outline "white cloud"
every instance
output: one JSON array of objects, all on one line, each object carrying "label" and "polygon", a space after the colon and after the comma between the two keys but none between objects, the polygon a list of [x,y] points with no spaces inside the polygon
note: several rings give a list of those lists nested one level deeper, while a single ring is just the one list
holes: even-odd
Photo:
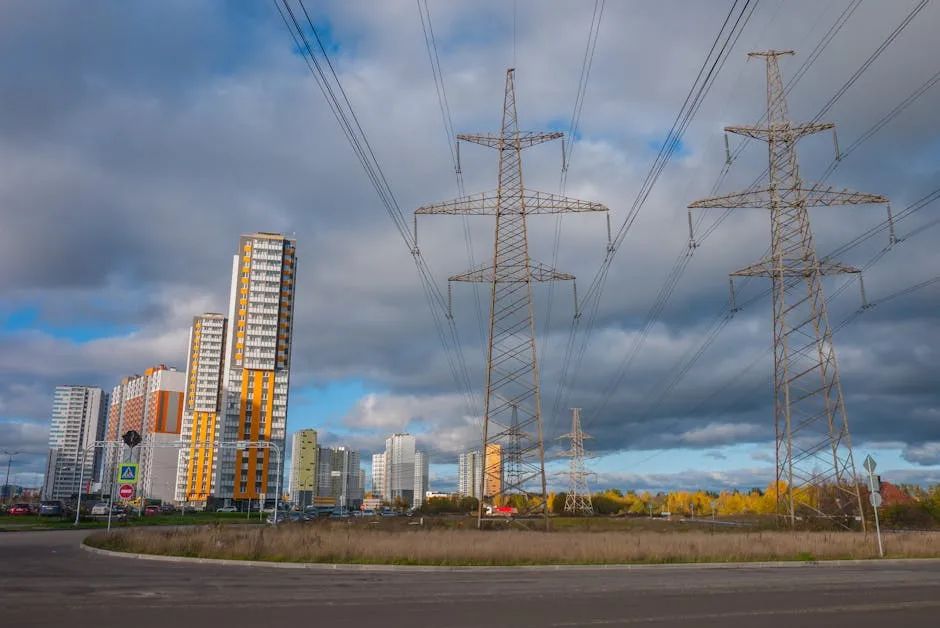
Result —
[{"label": "white cloud", "polygon": [[909,462],[919,465],[940,465],[940,441],[935,441],[931,442],[926,442],[915,445],[910,445],[903,450],[902,457]]}]

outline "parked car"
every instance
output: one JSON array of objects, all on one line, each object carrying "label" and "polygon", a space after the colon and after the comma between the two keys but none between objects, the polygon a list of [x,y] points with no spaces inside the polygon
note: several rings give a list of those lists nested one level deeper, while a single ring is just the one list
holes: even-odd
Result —
[{"label": "parked car", "polygon": [[65,512],[62,502],[57,500],[53,501],[44,501],[40,502],[39,513],[40,516],[64,516]]},{"label": "parked car", "polygon": [[232,506],[225,506],[217,509],[216,512],[221,513],[233,513],[238,511],[236,507]]},{"label": "parked car", "polygon": [[149,505],[144,508],[144,516],[155,516],[160,514],[160,507],[156,505]]},{"label": "parked car", "polygon": [[[277,512],[277,524],[286,523],[291,522],[290,513],[282,511]],[[267,523],[271,524],[275,524],[275,516],[273,512],[266,519]]]},{"label": "parked car", "polygon": [[171,504],[162,504],[160,507],[160,512],[163,514],[170,514],[175,513],[177,509]]},{"label": "parked car", "polygon": [[311,516],[307,514],[300,512],[293,511],[288,513],[289,521],[296,523],[301,523],[313,520],[316,516]]},{"label": "parked car", "polygon": [[108,513],[108,508],[109,506],[107,502],[97,502],[91,509],[90,514],[93,516],[106,516]]},{"label": "parked car", "polygon": [[[97,517],[107,517],[109,513],[109,503],[102,501],[95,504],[91,509],[90,514]],[[111,508],[111,518],[126,519],[127,513],[126,509],[118,505],[113,505]]]},{"label": "parked car", "polygon": [[373,509],[367,509],[362,511],[362,516],[367,517],[376,516],[377,512]]},{"label": "parked car", "polygon": [[14,516],[23,516],[32,514],[31,512],[30,505],[25,503],[16,503],[11,506],[8,512],[9,515]]}]

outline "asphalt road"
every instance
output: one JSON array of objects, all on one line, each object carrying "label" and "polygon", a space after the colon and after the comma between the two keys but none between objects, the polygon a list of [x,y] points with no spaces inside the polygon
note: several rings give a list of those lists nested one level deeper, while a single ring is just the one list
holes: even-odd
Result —
[{"label": "asphalt road", "polygon": [[826,567],[667,568],[651,570],[594,570],[554,571],[510,570],[446,572],[370,572],[322,571],[168,563],[95,555],[78,548],[84,531],[0,533],[0,626],[65,626],[72,628],[121,626],[175,628],[198,626],[205,628],[341,625],[394,627],[403,626],[465,627],[470,626],[661,626],[793,628],[902,626],[906,628],[940,626],[940,562]]}]

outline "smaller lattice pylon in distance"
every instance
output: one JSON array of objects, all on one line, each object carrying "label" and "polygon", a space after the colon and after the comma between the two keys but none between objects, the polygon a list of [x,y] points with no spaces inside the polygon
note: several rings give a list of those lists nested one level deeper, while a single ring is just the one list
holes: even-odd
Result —
[{"label": "smaller lattice pylon in distance", "polygon": [[766,277],[771,279],[773,300],[774,392],[776,479],[774,486],[778,515],[792,527],[807,516],[833,520],[847,527],[857,516],[865,528],[858,477],[856,473],[846,411],[822,281],[824,276],[861,271],[817,255],[807,207],[889,203],[884,196],[803,183],[799,168],[795,143],[805,136],[833,129],[833,123],[792,123],[789,118],[785,90],[778,65],[778,56],[793,55],[793,51],[750,52],[749,57],[763,58],[766,64],[767,98],[766,125],[728,126],[724,131],[767,142],[769,158],[767,185],[731,194],[702,199],[690,204],[688,208],[761,208],[769,210],[771,250],[769,257],[733,273],[732,277]]},{"label": "smaller lattice pylon in distance", "polygon": [[580,417],[580,408],[572,408],[572,425],[570,433],[560,436],[562,439],[566,438],[570,440],[570,449],[562,455],[569,457],[568,486],[564,508],[564,513],[589,516],[594,514],[587,478],[590,473],[585,469],[584,458],[584,438],[592,438],[582,432]]}]

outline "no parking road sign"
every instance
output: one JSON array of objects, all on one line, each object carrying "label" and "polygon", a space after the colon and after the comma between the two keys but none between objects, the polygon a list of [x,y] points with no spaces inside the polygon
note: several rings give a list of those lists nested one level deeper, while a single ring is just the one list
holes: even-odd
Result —
[{"label": "no parking road sign", "polygon": [[118,493],[121,499],[130,499],[134,497],[135,489],[134,485],[128,484],[123,484],[119,489]]},{"label": "no parking road sign", "polygon": [[136,484],[138,476],[138,463],[127,462],[123,463],[120,463],[118,475],[118,481],[127,484]]}]

